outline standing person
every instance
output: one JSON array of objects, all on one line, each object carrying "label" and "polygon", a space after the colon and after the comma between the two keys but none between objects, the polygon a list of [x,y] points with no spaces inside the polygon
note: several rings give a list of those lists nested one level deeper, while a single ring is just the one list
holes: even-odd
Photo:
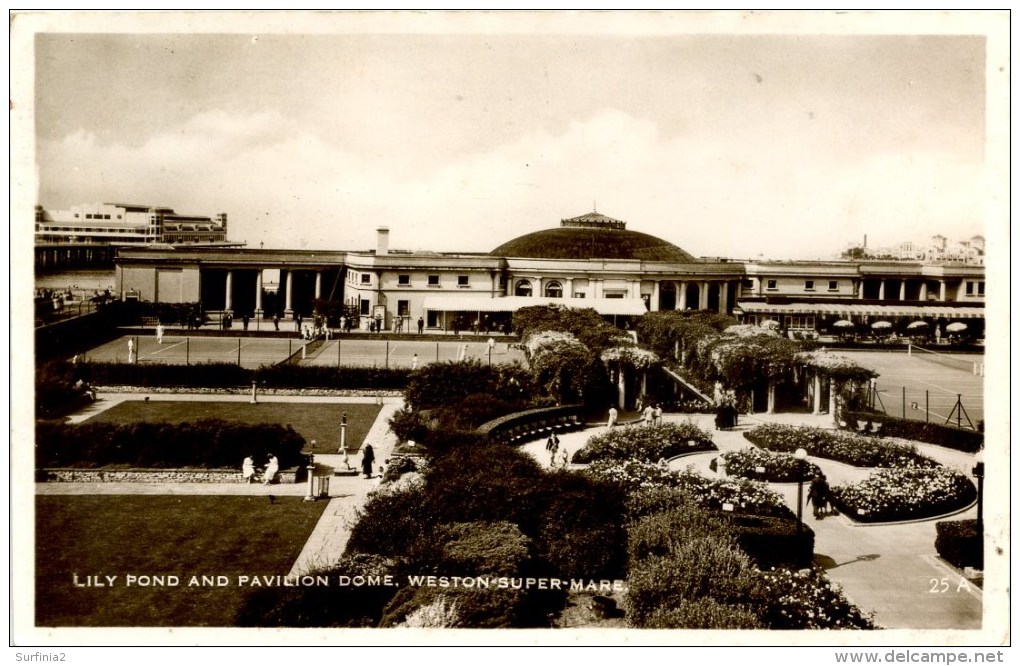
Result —
[{"label": "standing person", "polygon": [[663,411],[660,404],[657,403],[654,408],[653,413],[653,425],[661,425],[662,415]]},{"label": "standing person", "polygon": [[615,406],[611,406],[609,410],[608,415],[607,427],[612,428],[617,421],[618,415],[618,411]]},{"label": "standing person", "polygon": [[412,358],[411,370],[413,371],[417,369],[418,365],[418,355],[415,353]]},{"label": "standing person", "polygon": [[340,330],[341,332],[345,332],[347,327],[347,320],[346,316],[341,316],[340,321]]},{"label": "standing person", "polygon": [[242,465],[242,478],[245,484],[251,484],[255,475],[254,458],[250,455],[249,455],[244,458]]},{"label": "standing person", "polygon": [[420,316],[417,322],[418,332],[419,335],[423,333],[424,325],[424,319]]},{"label": "standing person", "polygon": [[559,447],[559,441],[555,433],[552,433],[547,440],[546,449],[549,453],[550,457],[550,466],[554,467],[556,463],[556,457]]},{"label": "standing person", "polygon": [[158,322],[156,328],[156,335],[157,343],[161,345],[163,341],[164,332],[164,328],[161,322]]},{"label": "standing person", "polygon": [[269,485],[274,481],[275,477],[279,470],[279,462],[276,456],[270,453],[263,481],[263,485]]},{"label": "standing person", "polygon": [[467,343],[464,343],[460,348],[458,356],[458,362],[462,362],[466,359],[467,351]]},{"label": "standing person", "polygon": [[819,472],[814,477],[810,484],[806,502],[813,505],[813,514],[816,519],[820,518],[824,512],[828,501],[828,492],[829,490],[825,475]]},{"label": "standing person", "polygon": [[302,317],[300,313],[294,312],[294,318],[296,327],[295,330],[299,332],[302,330]]},{"label": "standing person", "polygon": [[363,449],[362,466],[362,471],[366,479],[372,478],[372,467],[375,457],[373,448],[371,444],[366,444]]},{"label": "standing person", "polygon": [[569,453],[566,447],[563,447],[560,454],[560,463],[562,468],[565,469],[569,466],[569,459],[570,458]]},{"label": "standing person", "polygon": [[134,339],[129,337],[128,342],[128,363],[133,365],[136,361],[135,346]]},{"label": "standing person", "polygon": [[643,413],[643,421],[646,426],[650,426],[653,424],[654,412],[654,408],[649,404],[644,408]]},{"label": "standing person", "polygon": [[487,343],[489,353],[491,357],[491,355],[495,346],[495,342],[493,338],[489,336]]},{"label": "standing person", "polygon": [[243,330],[247,332],[249,325],[249,318],[247,314],[246,314],[242,316]]},{"label": "standing person", "polygon": [[279,325],[280,319],[278,314],[274,314],[273,319],[274,328],[277,332],[278,331],[280,330]]}]

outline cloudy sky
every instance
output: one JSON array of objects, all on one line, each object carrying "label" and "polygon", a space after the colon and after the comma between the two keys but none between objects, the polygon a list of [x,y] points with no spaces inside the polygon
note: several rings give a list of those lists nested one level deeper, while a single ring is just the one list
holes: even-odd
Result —
[{"label": "cloudy sky", "polygon": [[97,201],[157,204],[196,214],[229,213],[231,239],[268,247],[356,249],[373,248],[376,226],[389,226],[393,248],[480,251],[593,209],[628,222],[628,228],[660,236],[699,256],[795,258],[829,257],[866,234],[872,246],[940,234],[959,239],[985,232],[990,187],[987,113],[997,105],[989,100],[987,38],[968,29],[952,35],[952,24],[928,16],[902,17],[906,23],[847,21],[833,14],[816,26],[792,25],[791,17],[667,14],[357,16],[339,15],[196,18],[180,15],[59,21],[58,15],[33,38],[35,200],[50,209]]}]

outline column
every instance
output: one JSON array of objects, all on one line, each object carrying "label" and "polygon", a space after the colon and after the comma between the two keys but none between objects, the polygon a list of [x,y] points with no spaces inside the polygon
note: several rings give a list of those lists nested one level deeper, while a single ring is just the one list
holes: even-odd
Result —
[{"label": "column", "polygon": [[813,400],[813,414],[817,415],[821,413],[821,405],[822,385],[821,376],[816,372],[813,378],[813,387],[814,391]]},{"label": "column", "polygon": [[292,300],[293,294],[292,283],[293,285],[293,271],[288,270],[281,273],[282,276],[285,275],[286,288],[285,289],[285,315],[289,315],[293,314]]},{"label": "column", "polygon": [[774,414],[776,405],[776,387],[774,382],[770,379],[768,384],[767,397],[767,413]]},{"label": "column", "polygon": [[653,284],[653,289],[652,294],[650,298],[650,304],[649,311],[657,311],[660,309],[660,305],[659,301],[660,297],[659,281],[657,279]]},{"label": "column", "polygon": [[902,301],[906,300],[906,291],[907,281],[904,277],[901,281],[900,285],[899,300]]},{"label": "column", "polygon": [[884,278],[880,280],[878,299],[881,300],[885,300],[886,296],[885,291],[886,284],[886,280]]},{"label": "column", "polygon": [[602,279],[592,278],[590,282],[592,289],[593,298],[601,298],[603,295],[603,283]]},{"label": "column", "polygon": [[573,289],[573,278],[566,278],[563,280],[564,290],[564,298],[572,298],[574,294]]},{"label": "column", "polygon": [[687,308],[687,281],[678,281],[678,290],[677,309],[682,311]]},{"label": "column", "polygon": [[862,300],[864,299],[865,287],[865,282],[863,276],[858,283],[858,293],[857,297]]},{"label": "column", "polygon": [[922,280],[920,287],[919,296],[919,300],[923,301],[927,301],[928,297],[928,289],[927,280]]},{"label": "column", "polygon": [[315,275],[314,292],[314,299],[321,299],[322,272],[317,270]]},{"label": "column", "polygon": [[728,310],[727,305],[728,299],[729,281],[724,281],[720,284],[719,303],[718,312],[721,314],[726,314]]},{"label": "column", "polygon": [[229,312],[232,311],[232,270],[228,270],[226,273],[225,288],[225,301],[224,310]]},{"label": "column", "polygon": [[709,282],[705,281],[699,281],[699,296],[698,309],[703,309],[707,308],[708,296]]},{"label": "column", "polygon": [[263,311],[262,301],[263,285],[263,272],[261,268],[256,271],[255,307],[255,312],[256,316],[260,316]]},{"label": "column", "polygon": [[946,301],[946,281],[943,279],[939,281],[939,301],[943,302]]},{"label": "column", "polygon": [[626,408],[626,391],[625,389],[626,385],[623,365],[621,363],[618,367],[618,381],[617,385],[618,391],[618,406],[621,410]]},{"label": "column", "polygon": [[838,385],[836,381],[830,378],[828,383],[829,385],[829,413],[833,418],[834,422],[838,427],[838,422],[836,422],[837,416],[837,401]]}]

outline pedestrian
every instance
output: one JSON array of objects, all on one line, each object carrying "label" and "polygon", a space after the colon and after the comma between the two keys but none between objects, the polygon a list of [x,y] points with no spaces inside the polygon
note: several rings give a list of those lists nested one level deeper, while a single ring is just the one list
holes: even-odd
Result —
[{"label": "pedestrian", "polygon": [[129,337],[127,345],[128,345],[128,364],[135,364],[136,360],[135,346],[134,339]]},{"label": "pedestrian", "polygon": [[242,318],[243,328],[244,331],[247,331],[249,326],[249,319],[248,315],[245,314]]},{"label": "pedestrian", "polygon": [[547,440],[546,445],[546,449],[550,456],[550,466],[555,466],[557,453],[559,448],[559,440],[555,433],[552,433]]},{"label": "pedestrian", "polygon": [[565,469],[569,466],[569,451],[564,446],[560,453],[560,463],[562,468]]},{"label": "pedestrian", "polygon": [[489,336],[487,343],[489,354],[491,355],[495,346],[495,342],[493,338]]},{"label": "pedestrian", "polygon": [[275,455],[271,453],[269,456],[268,463],[266,467],[263,481],[263,485],[269,485],[274,481],[275,477],[279,470],[279,462]]},{"label": "pedestrian", "polygon": [[340,321],[340,330],[342,331],[346,331],[347,324],[347,320],[346,316],[341,316]]},{"label": "pedestrian", "polygon": [[244,458],[242,465],[242,478],[245,484],[251,484],[255,475],[254,458],[250,455],[249,455]]},{"label": "pedestrian", "polygon": [[363,450],[363,454],[361,466],[365,478],[368,479],[372,477],[372,468],[375,456],[373,448],[371,444],[366,444]]},{"label": "pedestrian", "polygon": [[466,359],[468,346],[467,343],[464,343],[459,350],[458,361],[462,362]]},{"label": "pedestrian", "polygon": [[424,319],[420,316],[417,322],[418,332],[419,335],[423,333],[424,325]]},{"label": "pedestrian", "polygon": [[653,425],[661,425],[662,415],[663,411],[660,404],[656,404],[654,408],[653,415]]},{"label": "pedestrian", "polygon": [[645,425],[649,426],[653,425],[654,409],[650,403],[644,408],[643,413],[643,420]]},{"label": "pedestrian", "polygon": [[418,355],[415,353],[412,358],[411,370],[413,371],[417,369],[418,365]]},{"label": "pedestrian", "polygon": [[274,314],[273,319],[274,328],[277,332],[278,331],[280,330],[279,325],[280,319],[278,314]]},{"label": "pedestrian", "polygon": [[163,341],[164,331],[164,326],[159,321],[156,326],[156,335],[157,343],[161,345]]},{"label": "pedestrian", "polygon": [[609,410],[608,415],[607,427],[612,428],[617,421],[618,415],[618,411],[615,406],[611,406]]},{"label": "pedestrian", "polygon": [[809,491],[807,495],[806,503],[812,504],[814,517],[818,519],[824,514],[828,502],[829,488],[824,474],[819,471],[814,477],[810,484]]},{"label": "pedestrian", "polygon": [[302,330],[302,318],[300,314],[295,312],[294,315],[295,326],[295,330],[299,332]]}]

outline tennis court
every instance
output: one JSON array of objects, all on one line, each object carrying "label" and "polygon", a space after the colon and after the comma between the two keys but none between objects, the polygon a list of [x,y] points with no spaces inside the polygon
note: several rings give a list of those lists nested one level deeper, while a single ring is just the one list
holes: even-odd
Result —
[{"label": "tennis court", "polygon": [[[984,419],[984,379],[982,369],[985,355],[970,353],[939,354],[915,348],[910,355],[905,351],[873,352],[840,352],[861,365],[877,370],[875,407],[893,416],[944,424],[948,421],[954,425],[958,422],[965,428]],[[979,364],[975,375],[975,364]]]},{"label": "tennis court", "polygon": [[[469,341],[461,340],[439,341],[345,339],[341,338],[323,342],[302,361],[302,365],[333,366],[383,367],[408,369],[415,366],[417,356],[417,368],[430,363],[461,360],[476,360],[484,364],[490,363],[490,353],[486,338],[479,338]],[[491,364],[496,365],[518,362],[525,364],[525,358],[522,351],[494,337],[494,343],[491,353]]]},{"label": "tennis court", "polygon": [[138,363],[183,364],[196,364],[213,362],[238,364],[245,368],[254,369],[264,365],[270,365],[283,361],[292,353],[299,353],[303,341],[296,338],[292,339],[252,337],[220,337],[165,335],[161,343],[153,336],[140,335],[123,337],[92,350],[85,355],[87,361],[129,363],[129,340],[133,341]]}]

